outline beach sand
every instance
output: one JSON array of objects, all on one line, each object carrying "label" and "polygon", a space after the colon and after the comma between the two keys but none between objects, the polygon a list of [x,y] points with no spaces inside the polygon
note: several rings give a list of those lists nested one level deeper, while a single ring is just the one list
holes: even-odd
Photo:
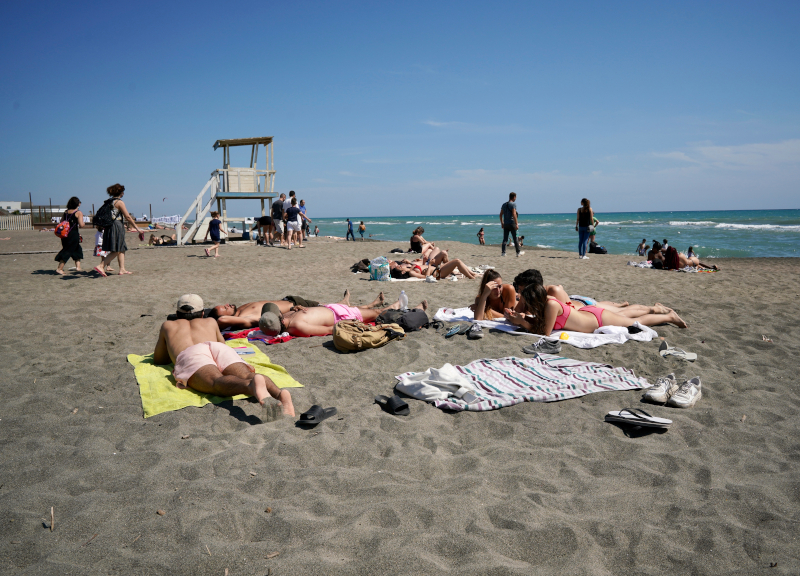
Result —
[{"label": "beach sand", "polygon": [[[722,273],[684,274],[629,268],[626,256],[594,256],[583,262],[574,253],[529,249],[522,258],[500,258],[498,247],[442,243],[470,265],[494,264],[508,283],[524,268],[539,268],[548,283],[562,283],[570,293],[674,306],[690,328],[656,327],[670,344],[699,354],[694,364],[658,356],[659,340],[582,350],[564,345],[565,357],[627,367],[653,382],[667,373],[703,379],[703,399],[691,410],[640,404],[641,391],[607,392],[549,404],[527,403],[487,413],[447,413],[413,399],[409,417],[387,416],[372,400],[391,391],[398,373],[517,354],[529,338],[490,333],[475,342],[422,330],[384,348],[340,355],[324,337],[259,347],[306,387],[291,391],[298,414],[314,404],[337,407],[339,415],[308,431],[247,400],[180,410],[144,419],[138,388],[127,355],[152,353],[160,325],[183,292],[200,293],[207,306],[297,295],[337,302],[348,287],[354,303],[369,303],[381,289],[393,301],[404,288],[413,305],[426,297],[433,311],[470,304],[479,281],[379,283],[348,271],[355,261],[387,254],[396,245],[312,239],[304,250],[222,245],[219,259],[206,259],[201,247],[132,249],[126,256],[131,277],[55,276],[54,254],[0,255],[3,333],[0,372],[0,574],[104,574],[237,575],[471,574],[797,574],[800,570],[800,398],[797,373],[800,336],[795,305],[800,295],[800,262],[796,259],[718,260]],[[605,413],[632,405],[675,421],[667,433],[638,434],[604,422]],[[3,232],[0,253],[59,249],[53,233]],[[96,265],[87,241],[85,269]]]}]

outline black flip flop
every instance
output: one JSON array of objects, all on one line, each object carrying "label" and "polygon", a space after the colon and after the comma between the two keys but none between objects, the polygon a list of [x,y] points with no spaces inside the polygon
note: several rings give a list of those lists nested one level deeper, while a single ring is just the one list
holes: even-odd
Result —
[{"label": "black flip flop", "polygon": [[337,414],[337,409],[334,407],[324,409],[318,405],[313,405],[307,412],[301,414],[299,422],[300,424],[315,425],[328,418]]},{"label": "black flip flop", "polygon": [[390,414],[397,415],[408,415],[410,411],[408,404],[398,396],[396,395],[390,398],[382,395],[375,396],[375,402],[380,405],[383,410]]}]

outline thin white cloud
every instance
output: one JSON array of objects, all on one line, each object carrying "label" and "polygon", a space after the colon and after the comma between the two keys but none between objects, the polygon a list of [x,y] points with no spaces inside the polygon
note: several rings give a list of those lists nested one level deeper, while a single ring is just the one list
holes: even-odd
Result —
[{"label": "thin white cloud", "polygon": [[772,143],[754,143],[730,146],[708,145],[696,145],[683,151],[675,151],[664,153],[653,153],[654,157],[691,163],[708,168],[732,170],[761,170],[772,169],[783,166],[800,164],[800,138]]},{"label": "thin white cloud", "polygon": [[465,133],[496,134],[517,134],[529,132],[524,128],[516,124],[502,125],[496,125],[472,123],[457,121],[448,121],[426,120],[421,123],[435,128],[448,129]]}]

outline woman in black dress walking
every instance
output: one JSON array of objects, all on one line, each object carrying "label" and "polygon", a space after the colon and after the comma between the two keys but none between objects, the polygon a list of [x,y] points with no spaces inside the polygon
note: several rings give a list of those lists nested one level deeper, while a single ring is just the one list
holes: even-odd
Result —
[{"label": "woman in black dress walking", "polygon": [[55,261],[59,262],[56,273],[62,275],[64,274],[64,267],[67,261],[71,258],[75,261],[76,267],[76,271],[81,272],[80,262],[83,258],[82,248],[80,244],[81,238],[79,229],[83,227],[83,214],[79,209],[81,202],[77,197],[71,197],[67,204],[67,209],[62,216],[62,222],[67,221],[69,224],[69,233],[65,238],[61,238],[62,248],[55,258]]}]

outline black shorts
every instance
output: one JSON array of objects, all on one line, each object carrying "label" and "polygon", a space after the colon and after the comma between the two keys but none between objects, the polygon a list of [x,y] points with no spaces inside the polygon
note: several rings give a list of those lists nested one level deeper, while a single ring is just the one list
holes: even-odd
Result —
[{"label": "black shorts", "polygon": [[262,216],[257,219],[257,222],[262,226],[268,226],[273,224],[273,221],[271,216]]}]

